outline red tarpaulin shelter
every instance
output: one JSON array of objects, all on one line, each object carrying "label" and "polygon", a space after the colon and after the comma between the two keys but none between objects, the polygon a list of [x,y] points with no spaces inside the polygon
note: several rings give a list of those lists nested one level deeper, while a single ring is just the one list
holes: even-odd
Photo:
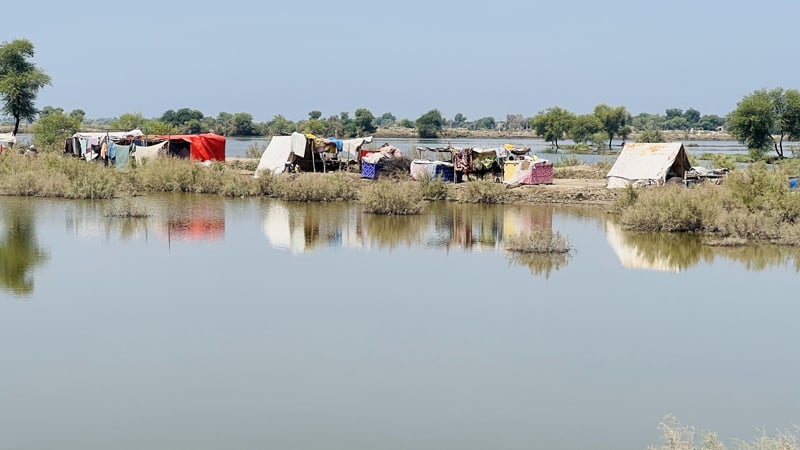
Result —
[{"label": "red tarpaulin shelter", "polygon": [[[205,133],[203,134],[179,135],[163,135],[158,137],[169,141],[169,150],[171,153],[183,156],[188,156],[194,160],[206,161],[208,160],[225,161],[225,155],[226,137],[212,133]],[[188,152],[186,151],[188,146]]]}]

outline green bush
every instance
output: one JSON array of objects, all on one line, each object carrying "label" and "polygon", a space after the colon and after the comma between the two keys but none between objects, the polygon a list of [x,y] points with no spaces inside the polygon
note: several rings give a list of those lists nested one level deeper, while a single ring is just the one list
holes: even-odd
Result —
[{"label": "green bush", "polygon": [[502,203],[506,198],[507,193],[505,184],[484,180],[469,182],[464,185],[463,192],[463,196],[462,200],[471,203],[484,203],[489,204]]}]

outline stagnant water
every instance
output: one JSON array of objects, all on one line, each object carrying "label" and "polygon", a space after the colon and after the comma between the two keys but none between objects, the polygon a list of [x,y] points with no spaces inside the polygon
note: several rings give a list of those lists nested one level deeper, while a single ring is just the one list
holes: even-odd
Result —
[{"label": "stagnant water", "polygon": [[[800,423],[800,363],[795,345],[800,339],[797,252],[778,248],[710,249],[684,237],[624,233],[607,214],[592,209],[438,204],[420,216],[401,218],[364,215],[355,204],[293,204],[270,200],[230,200],[206,196],[156,195],[132,199],[95,202],[0,197],[0,448],[17,449],[412,449],[642,449],[661,440],[656,426],[667,413],[699,429],[713,429],[724,439],[751,439],[758,427],[770,431]],[[571,254],[552,257],[517,255],[504,251],[504,239],[535,226],[559,232],[575,246]],[[117,208],[148,212],[143,220],[108,217]]]}]

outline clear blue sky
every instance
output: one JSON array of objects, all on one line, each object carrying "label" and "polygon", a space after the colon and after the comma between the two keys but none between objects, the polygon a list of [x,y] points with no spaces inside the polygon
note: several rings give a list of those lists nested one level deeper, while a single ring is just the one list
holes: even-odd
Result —
[{"label": "clear blue sky", "polygon": [[342,1],[177,3],[148,0],[131,3],[86,0],[25,6],[0,28],[0,40],[30,39],[37,50],[33,61],[52,77],[52,85],[41,90],[36,105],[85,110],[88,118],[115,117],[128,112],[156,118],[169,109],[192,108],[214,117],[220,112],[248,112],[258,123],[282,114],[292,121],[306,118],[309,111],[320,110],[324,117],[365,107],[377,116],[386,112],[413,120],[435,107],[448,119],[461,112],[471,121],[488,115],[504,121],[506,114],[531,115],[556,104],[577,113],[590,112],[596,104],[625,105],[630,113],[664,113],[666,108],[695,108],[703,114],[727,114],[744,95],[762,87],[800,88],[800,48],[795,30],[800,0],[721,1],[564,0],[552,1],[510,0],[503,2],[406,1],[402,2]]}]

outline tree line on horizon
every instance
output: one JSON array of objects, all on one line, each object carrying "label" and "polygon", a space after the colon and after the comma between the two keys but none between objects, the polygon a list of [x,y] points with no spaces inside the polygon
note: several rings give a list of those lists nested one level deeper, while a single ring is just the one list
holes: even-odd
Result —
[{"label": "tree line on horizon", "polygon": [[296,131],[315,135],[345,138],[374,134],[379,127],[399,127],[414,130],[420,138],[438,138],[445,128],[465,128],[471,130],[531,130],[558,149],[560,140],[569,139],[580,145],[611,146],[614,136],[625,140],[635,133],[639,142],[663,142],[663,130],[718,130],[725,127],[730,134],[747,146],[753,156],[762,158],[768,150],[774,149],[780,159],[784,157],[783,141],[800,140],[800,92],[794,89],[759,89],[744,97],[726,117],[703,115],[695,109],[668,108],[664,115],[645,113],[632,116],[624,106],[597,105],[590,114],[576,114],[558,106],[550,107],[529,118],[519,114],[508,114],[503,122],[489,116],[470,121],[460,112],[451,119],[444,118],[438,109],[431,109],[413,121],[406,118],[398,120],[392,113],[386,112],[377,117],[367,108],[358,108],[351,117],[347,111],[324,118],[320,110],[310,111],[307,119],[292,121],[280,114],[265,122],[254,122],[252,115],[245,112],[232,113],[221,112],[215,117],[206,116],[199,110],[187,108],[166,111],[158,118],[146,118],[140,113],[125,113],[115,118],[89,120],[81,108],[66,112],[61,107],[45,106],[40,110],[35,107],[35,99],[40,89],[51,84],[51,77],[29,60],[34,56],[33,44],[24,38],[0,44],[0,97],[3,102],[2,111],[14,120],[13,134],[17,134],[21,120],[29,122],[36,143],[45,148],[60,144],[67,137],[84,128],[125,130],[139,129],[148,134],[190,134],[210,132],[228,136],[264,136],[285,135]]}]

